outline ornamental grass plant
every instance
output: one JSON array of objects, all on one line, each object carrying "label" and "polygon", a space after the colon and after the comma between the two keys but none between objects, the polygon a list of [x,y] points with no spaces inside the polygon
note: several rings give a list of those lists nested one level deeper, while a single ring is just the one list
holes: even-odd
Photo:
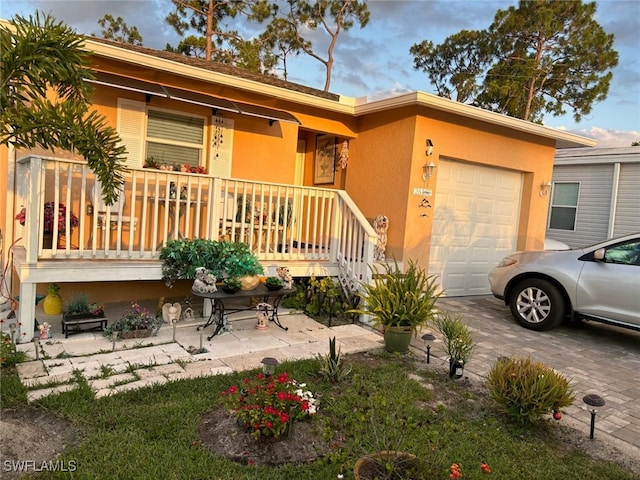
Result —
[{"label": "ornamental grass plant", "polygon": [[544,415],[557,412],[561,409],[572,404],[575,399],[567,378],[542,362],[537,362],[527,358],[500,358],[493,366],[487,378],[487,385],[490,393],[498,408],[516,422],[532,424]]}]

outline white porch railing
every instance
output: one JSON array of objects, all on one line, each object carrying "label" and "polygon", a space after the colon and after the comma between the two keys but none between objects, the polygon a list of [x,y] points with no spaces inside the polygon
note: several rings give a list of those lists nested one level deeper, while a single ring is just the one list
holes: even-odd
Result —
[{"label": "white porch railing", "polygon": [[[125,182],[117,203],[109,208],[103,204],[95,176],[83,162],[44,157],[31,156],[19,160],[17,168],[17,210],[24,206],[26,213],[22,237],[27,265],[50,259],[77,259],[158,260],[162,244],[173,238],[224,239],[247,242],[262,262],[325,262],[338,264],[343,285],[353,291],[360,282],[369,282],[376,233],[344,191],[233,179],[216,178],[203,175],[147,169],[132,169],[125,176]],[[61,212],[58,222],[45,219],[45,203],[49,206],[48,212]]]}]

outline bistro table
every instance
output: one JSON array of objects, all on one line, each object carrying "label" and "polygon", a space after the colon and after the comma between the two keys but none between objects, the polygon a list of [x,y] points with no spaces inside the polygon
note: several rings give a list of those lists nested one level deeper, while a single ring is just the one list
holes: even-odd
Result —
[{"label": "bistro table", "polygon": [[[253,306],[228,305],[238,299],[246,299],[252,297],[260,297],[264,303],[270,303],[273,309],[270,313],[268,320],[273,322],[279,327],[286,331],[288,327],[282,325],[279,320],[278,315],[278,307],[281,301],[285,296],[295,292],[295,288],[275,290],[269,290],[262,282],[259,286],[251,290],[241,290],[234,293],[227,293],[221,290],[209,293],[198,292],[192,289],[192,294],[201,298],[208,299],[211,303],[211,313],[207,321],[204,325],[196,327],[198,331],[207,327],[215,323],[215,328],[213,334],[206,339],[210,340],[219,333],[224,326],[225,315],[231,314],[243,311],[256,310]],[[268,301],[272,299],[272,304]]]}]

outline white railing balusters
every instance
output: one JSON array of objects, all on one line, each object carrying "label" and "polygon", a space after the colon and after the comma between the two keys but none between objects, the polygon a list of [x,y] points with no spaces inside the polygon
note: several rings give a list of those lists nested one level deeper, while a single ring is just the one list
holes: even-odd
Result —
[{"label": "white railing balusters", "polygon": [[[337,264],[353,282],[366,281],[370,276],[367,265],[372,262],[375,233],[353,202],[344,191],[306,186],[279,184],[246,180],[217,178],[178,172],[134,168],[126,173],[123,191],[124,210],[106,208],[98,213],[98,202],[90,194],[96,183],[96,178],[84,162],[44,157],[29,157],[18,161],[18,195],[16,205],[24,205],[28,213],[23,233],[27,262],[34,263],[39,259],[57,258],[98,259],[104,258],[157,260],[160,248],[170,239],[187,238],[228,239],[248,243],[261,260],[278,263],[290,261]],[[45,201],[53,202],[56,209],[63,203],[66,207],[66,215],[61,223],[53,222],[53,248],[43,248],[43,211]],[[71,213],[78,214],[80,228],[71,228]],[[64,228],[66,235],[66,244],[62,248],[57,234]],[[98,188],[94,196],[102,196]]]}]

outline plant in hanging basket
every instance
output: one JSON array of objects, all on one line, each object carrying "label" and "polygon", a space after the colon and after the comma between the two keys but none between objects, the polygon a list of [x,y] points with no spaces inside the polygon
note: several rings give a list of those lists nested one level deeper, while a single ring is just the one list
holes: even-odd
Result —
[{"label": "plant in hanging basket", "polygon": [[112,339],[116,331],[119,338],[141,338],[150,336],[156,334],[163,322],[162,318],[156,316],[150,313],[148,309],[142,307],[136,302],[132,302],[130,308],[126,310],[118,320],[105,329],[104,334],[107,338]]}]

